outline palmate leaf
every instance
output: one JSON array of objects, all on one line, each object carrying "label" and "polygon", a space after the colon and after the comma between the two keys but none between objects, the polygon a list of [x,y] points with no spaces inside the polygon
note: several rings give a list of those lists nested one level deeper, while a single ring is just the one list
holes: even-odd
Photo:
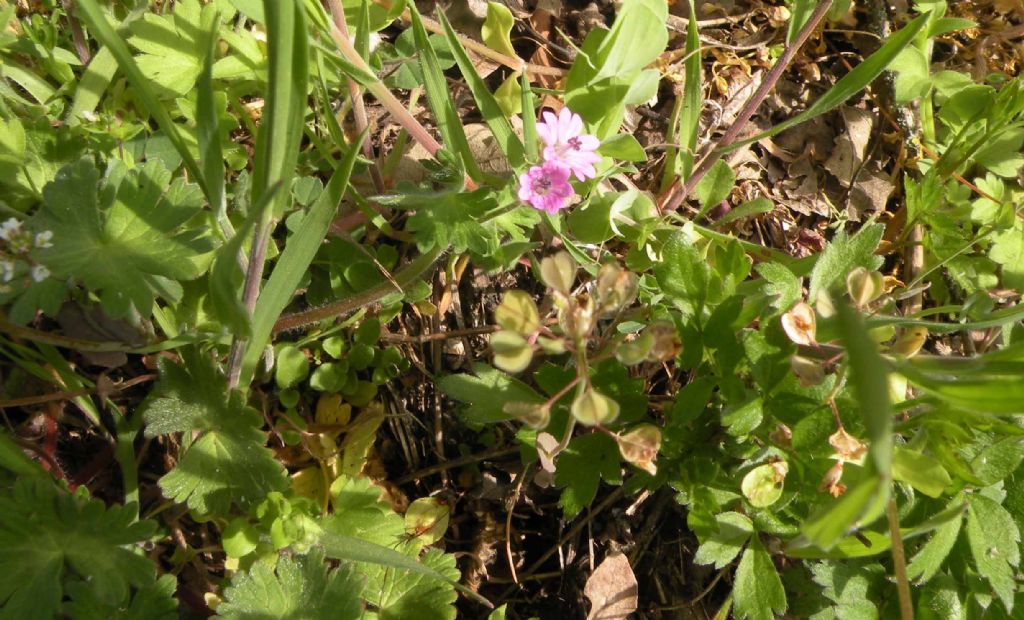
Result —
[{"label": "palmate leaf", "polygon": [[459,253],[470,251],[485,256],[497,250],[504,234],[518,231],[521,237],[520,227],[534,221],[520,215],[506,214],[493,220],[484,221],[484,216],[498,206],[492,190],[484,188],[473,192],[415,192],[379,197],[381,203],[405,209],[415,209],[415,213],[409,218],[407,227],[415,236],[418,249],[425,253],[436,246],[445,247],[451,244],[453,251]]},{"label": "palmate leaf", "polygon": [[[132,23],[130,27],[132,35],[128,42],[143,54],[136,57],[136,62],[139,68],[157,90],[159,96],[166,98],[184,95],[192,90],[202,69],[206,48],[200,44],[203,33],[201,26],[203,9],[198,0],[180,0],[174,3],[173,11],[161,16],[148,11],[141,19]],[[229,20],[235,11],[229,3],[221,1],[213,4],[209,10],[221,11],[222,19]]]},{"label": "palmate leaf", "polygon": [[148,521],[133,522],[135,506],[106,508],[99,500],[86,500],[60,491],[45,479],[24,479],[15,483],[13,489],[0,497],[0,617],[25,619],[57,617],[64,597],[64,582],[78,579],[80,596],[105,605],[120,606],[129,596],[131,587],[145,588],[155,582],[155,566],[146,558],[131,551],[129,547],[151,537],[156,529],[155,523]]},{"label": "palmate leaf", "polygon": [[215,246],[204,227],[191,228],[184,225],[202,210],[203,199],[199,188],[180,179],[171,180],[171,173],[158,161],[149,162],[144,167],[128,170],[118,161],[112,161],[103,179],[92,159],[84,158],[61,169],[53,182],[44,188],[44,205],[37,216],[34,227],[39,230],[53,230],[52,247],[37,251],[35,257],[57,277],[74,278],[99,295],[104,311],[113,317],[126,316],[133,306],[143,316],[150,316],[156,296],[174,302],[181,297],[180,280],[192,280],[202,275],[207,265],[206,257]]},{"label": "palmate leaf", "polygon": [[240,620],[354,620],[362,616],[361,593],[363,589],[362,579],[346,564],[332,570],[325,564],[323,550],[313,550],[307,555],[293,558],[286,556],[265,558],[258,561],[247,571],[236,575],[225,592],[225,601],[217,609],[218,617]]},{"label": "palmate leaf", "polygon": [[245,508],[262,500],[268,492],[284,490],[287,483],[284,469],[266,446],[266,437],[260,429],[261,419],[256,411],[246,406],[240,393],[233,392],[225,399],[226,383],[209,358],[195,354],[188,362],[188,369],[166,360],[160,362],[161,381],[156,391],[157,397],[144,404],[143,411],[148,436],[177,432],[201,431],[200,435],[183,454],[175,468],[161,479],[159,483],[166,496],[180,502],[187,502],[188,507],[202,515],[227,515],[233,502]]},{"label": "palmate leaf", "polygon": [[618,447],[614,440],[604,434],[592,433],[574,438],[559,458],[555,481],[559,487],[564,487],[559,501],[567,519],[573,517],[592,502],[596,495],[601,478],[612,484],[621,484],[621,462]]}]

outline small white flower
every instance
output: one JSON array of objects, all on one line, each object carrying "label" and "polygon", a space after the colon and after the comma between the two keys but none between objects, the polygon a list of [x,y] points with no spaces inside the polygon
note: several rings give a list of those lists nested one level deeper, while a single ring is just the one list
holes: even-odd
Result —
[{"label": "small white flower", "polygon": [[21,222],[15,218],[12,217],[0,224],[0,239],[7,241],[9,241],[20,232]]},{"label": "small white flower", "polygon": [[37,264],[32,267],[31,271],[31,275],[32,279],[36,282],[41,282],[50,276],[50,271],[44,266],[40,264]]},{"label": "small white flower", "polygon": [[45,230],[35,235],[34,244],[36,248],[48,248],[52,247],[53,232],[49,230]]},{"label": "small white flower", "polygon": [[4,282],[9,282],[13,279],[15,266],[13,262],[9,260],[0,260],[0,278]]}]

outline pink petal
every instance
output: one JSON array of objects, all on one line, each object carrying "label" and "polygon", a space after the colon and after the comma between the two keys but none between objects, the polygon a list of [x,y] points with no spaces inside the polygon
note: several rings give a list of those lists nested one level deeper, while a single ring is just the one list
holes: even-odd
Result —
[{"label": "pink petal", "polygon": [[595,136],[588,134],[582,134],[578,136],[580,144],[580,151],[595,151],[600,145],[600,141]]},{"label": "pink petal", "polygon": [[568,140],[568,138],[580,135],[584,128],[582,118],[577,114],[571,112],[567,133],[564,139]]},{"label": "pink petal", "polygon": [[[553,145],[557,140],[557,130],[554,133],[551,126],[543,123],[538,123],[536,126],[536,130],[537,134],[546,145]],[[552,133],[556,134],[553,137]]]},{"label": "pink petal", "polygon": [[567,108],[564,107],[560,112],[558,120],[559,132],[559,142],[565,142],[572,136],[571,129],[574,114]]}]

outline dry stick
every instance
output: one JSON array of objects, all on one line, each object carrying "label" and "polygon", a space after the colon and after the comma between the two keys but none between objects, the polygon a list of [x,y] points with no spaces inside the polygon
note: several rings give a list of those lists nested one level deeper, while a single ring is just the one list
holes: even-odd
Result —
[{"label": "dry stick", "polygon": [[900,608],[901,620],[914,620],[914,614],[909,583],[906,571],[906,564],[904,548],[900,532],[896,501],[894,497],[889,500],[886,512],[891,543]]},{"label": "dry stick", "polygon": [[[361,94],[360,87],[356,81],[349,77],[347,81],[351,100],[353,104],[353,114],[356,126],[356,132],[363,137],[362,150],[364,157],[371,162],[370,169],[371,178],[377,193],[383,193],[385,188],[379,166],[375,156],[369,134],[364,132],[368,125],[365,103]],[[343,8],[339,0],[329,0],[330,10],[335,25],[345,37],[349,37],[349,32]]]},{"label": "dry stick", "polygon": [[[84,389],[73,391],[64,391],[23,398],[0,400],[0,409],[29,406],[48,402],[69,400],[83,396],[101,392],[100,386],[89,389]],[[120,392],[130,387],[156,379],[157,374],[144,374],[114,385],[111,389],[112,392]]]},{"label": "dry stick", "polygon": [[[527,62],[517,57],[508,56],[492,49],[483,44],[461,34],[456,34],[457,39],[464,47],[478,55],[487,59],[498,63],[516,71],[524,71],[533,75],[543,75],[560,77],[565,75],[569,72],[564,69],[533,64]],[[440,23],[425,16],[420,16],[425,30],[438,34],[445,35],[445,30]],[[407,10],[401,15],[401,19],[406,22],[411,22],[411,13]]]},{"label": "dry stick", "polygon": [[[625,486],[619,486],[612,492],[597,506],[590,511],[587,516],[579,521],[562,536],[557,543],[553,546],[527,569],[519,579],[523,580],[527,579],[545,562],[565,544],[579,533],[595,517],[621,498],[625,493]],[[514,591],[515,585],[502,594],[501,599],[507,598]]]},{"label": "dry stick", "polygon": [[510,448],[498,448],[478,454],[469,455],[455,459],[451,459],[419,470],[402,477],[395,481],[395,484],[400,485],[419,480],[424,477],[436,474],[447,470],[477,462],[506,456],[520,452],[518,447]]},{"label": "dry stick", "polygon": [[747,123],[778,81],[799,50],[822,21],[832,4],[832,0],[823,0],[817,6],[794,40],[785,50],[756,91],[752,94],[738,114],[735,121],[710,152],[703,156],[698,166],[682,186],[678,177],[669,189],[661,207],[662,212],[676,210],[689,195],[698,183],[710,170],[715,163],[722,157],[724,148],[735,142]]}]

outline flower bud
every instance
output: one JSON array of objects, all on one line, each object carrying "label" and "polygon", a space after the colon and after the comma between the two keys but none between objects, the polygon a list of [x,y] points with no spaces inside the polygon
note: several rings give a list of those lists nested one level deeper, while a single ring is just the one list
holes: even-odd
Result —
[{"label": "flower bud", "polygon": [[848,433],[842,428],[841,428],[829,437],[829,444],[835,450],[837,455],[844,461],[859,461],[866,452],[867,448],[862,442]]},{"label": "flower bud", "polygon": [[826,472],[819,486],[819,491],[828,491],[832,496],[837,498],[845,493],[848,487],[840,482],[843,474],[843,461],[839,460]]}]

